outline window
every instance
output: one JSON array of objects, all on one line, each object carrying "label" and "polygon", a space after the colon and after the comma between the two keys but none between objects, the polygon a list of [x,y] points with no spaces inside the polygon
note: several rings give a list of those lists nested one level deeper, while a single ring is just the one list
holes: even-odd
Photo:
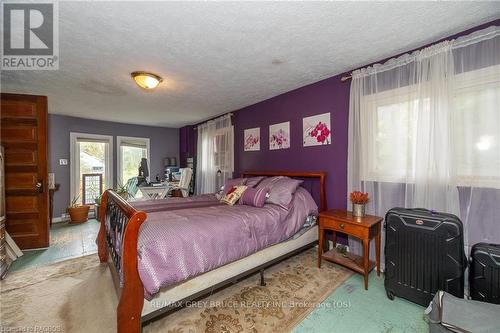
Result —
[{"label": "window", "polygon": [[146,158],[148,161],[148,168],[150,168],[150,138],[143,138],[118,136],[117,138],[118,154],[117,165],[118,163],[118,182],[125,185],[130,178],[138,176],[138,169],[142,158]]},{"label": "window", "polygon": [[70,161],[71,169],[70,200],[78,196],[77,203],[94,204],[96,198],[100,196],[103,190],[113,186],[112,156],[113,140],[111,136],[71,132],[70,135]]},{"label": "window", "polygon": [[[493,66],[455,75],[453,82],[453,98],[451,108],[450,131],[452,146],[451,156],[454,172],[453,176],[457,185],[468,186],[500,187],[500,66]],[[418,117],[430,112],[430,100],[423,97],[412,99],[415,87],[408,86],[363,97],[361,131],[366,134],[362,149],[367,159],[360,169],[364,180],[413,183],[415,166],[415,153],[417,149],[416,134],[420,130]]]},{"label": "window", "polygon": [[[368,164],[363,167],[363,171],[365,180],[392,181],[403,181],[412,177],[413,172],[413,168],[407,166],[413,165],[414,155],[413,153],[415,146],[416,122],[419,100],[408,100],[407,95],[403,93],[409,89],[402,89],[404,90],[389,94],[382,93],[368,98],[366,103],[371,105],[363,110],[368,111],[364,113],[365,120],[363,123],[366,128],[363,130],[369,133],[373,133],[374,140],[366,141],[366,152],[370,158],[367,160]],[[375,128],[368,128],[366,124],[374,124]],[[374,118],[368,121],[367,117]]]},{"label": "window", "polygon": [[231,124],[231,115],[228,114],[204,123],[197,126],[198,133],[196,183],[196,193],[199,194],[216,192],[225,182],[228,179],[232,177],[234,165],[234,130]]},{"label": "window", "polygon": [[221,188],[225,184],[225,180],[232,177],[233,169],[234,169],[233,162],[233,137],[232,135],[233,131],[233,127],[225,127],[217,130],[215,135],[213,144],[214,152],[214,166],[216,170],[221,172],[219,177],[216,178],[216,189]]},{"label": "window", "polygon": [[500,66],[494,66],[472,72],[466,72],[457,76],[459,80],[455,93],[453,104],[453,138],[456,148],[454,152],[458,183],[465,186],[489,187],[493,184],[495,188],[500,188]]},{"label": "window", "polygon": [[231,149],[230,145],[232,144],[230,137],[229,139],[231,128],[227,129],[223,129],[217,130],[215,137],[213,138],[214,142],[213,144],[214,150],[214,158],[215,168],[223,172],[232,172],[233,168],[231,154]]}]

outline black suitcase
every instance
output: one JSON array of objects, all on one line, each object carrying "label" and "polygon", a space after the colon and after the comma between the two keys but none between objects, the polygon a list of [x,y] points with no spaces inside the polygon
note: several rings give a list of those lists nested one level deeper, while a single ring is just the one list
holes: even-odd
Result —
[{"label": "black suitcase", "polygon": [[469,283],[470,295],[473,300],[475,300],[497,304],[500,304],[500,244],[496,244],[478,243],[473,246],[471,250],[471,255],[469,277]]},{"label": "black suitcase", "polygon": [[386,234],[385,251],[385,286],[387,297],[392,300],[396,296],[402,297],[423,306],[428,306],[438,290],[443,290],[457,297],[464,298],[464,271],[467,266],[467,259],[464,252],[463,227],[459,218],[451,214],[441,213],[419,208],[415,209],[393,208],[387,212],[385,219]]}]

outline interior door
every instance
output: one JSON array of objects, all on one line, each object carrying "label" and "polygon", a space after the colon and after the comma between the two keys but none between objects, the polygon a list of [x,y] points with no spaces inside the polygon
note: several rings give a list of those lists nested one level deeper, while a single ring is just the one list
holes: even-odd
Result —
[{"label": "interior door", "polygon": [[47,151],[47,98],[43,96],[8,94],[1,94],[1,124],[0,128],[1,144],[5,150],[5,186],[6,208],[6,229],[21,249],[43,248],[49,246],[48,190]]}]

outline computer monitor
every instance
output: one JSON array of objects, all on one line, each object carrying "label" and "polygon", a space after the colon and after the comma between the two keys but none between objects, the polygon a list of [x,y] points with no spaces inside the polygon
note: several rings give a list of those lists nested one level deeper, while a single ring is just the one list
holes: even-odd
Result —
[{"label": "computer monitor", "polygon": [[147,184],[148,180],[147,181],[147,177],[149,177],[149,171],[148,167],[147,160],[146,158],[142,158],[138,168],[138,184],[141,185]]},{"label": "computer monitor", "polygon": [[149,172],[147,160],[146,158],[142,158],[139,167],[139,177],[143,177],[145,178],[149,177]]}]

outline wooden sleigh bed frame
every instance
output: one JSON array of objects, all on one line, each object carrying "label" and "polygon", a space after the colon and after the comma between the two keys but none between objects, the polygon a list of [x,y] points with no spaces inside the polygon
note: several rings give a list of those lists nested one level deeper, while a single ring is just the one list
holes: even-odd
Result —
[{"label": "wooden sleigh bed frame", "polygon": [[[113,190],[106,190],[102,197],[100,211],[100,229],[97,237],[98,255],[101,263],[108,263],[119,299],[117,310],[117,332],[122,333],[140,333],[143,325],[177,310],[188,302],[200,299],[217,290],[260,271],[261,275],[261,284],[264,285],[263,274],[264,269],[316,245],[316,241],[244,272],[233,277],[183,299],[157,311],[152,316],[142,317],[142,311],[144,303],[144,288],[138,272],[138,259],[137,246],[140,227],[147,217],[147,213],[135,209]],[[242,177],[267,176],[286,176],[293,178],[319,180],[319,212],[326,210],[325,172],[263,172],[251,171],[242,173]],[[311,186],[310,192],[314,197]]]}]

